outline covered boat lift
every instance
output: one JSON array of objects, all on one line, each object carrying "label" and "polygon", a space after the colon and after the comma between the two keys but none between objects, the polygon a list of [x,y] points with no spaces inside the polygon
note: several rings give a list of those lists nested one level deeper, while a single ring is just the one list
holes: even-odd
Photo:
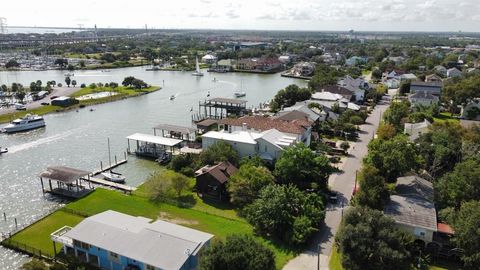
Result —
[{"label": "covered boat lift", "polygon": [[196,128],[167,124],[161,124],[154,127],[154,135],[159,136],[161,136],[167,138],[179,139],[184,141],[193,142],[195,141],[197,133],[197,129]]},{"label": "covered boat lift", "polygon": [[[139,156],[142,156],[156,158],[161,157],[165,152],[169,152],[173,153],[177,147],[178,150],[181,146],[182,140],[178,139],[169,138],[147,134],[136,133],[126,137],[128,145],[127,149],[128,153],[134,153]],[[130,143],[130,140],[136,141],[136,148],[132,151]]]},{"label": "covered boat lift", "polygon": [[[47,167],[47,169],[39,175],[43,193],[50,193],[67,197],[74,198],[81,198],[89,193],[95,189],[88,180],[90,176],[91,172],[68,167],[64,166],[50,166],[52,167]],[[45,186],[44,179],[48,179],[48,186]],[[52,185],[52,180],[57,183]],[[85,176],[88,179],[84,179]]]}]

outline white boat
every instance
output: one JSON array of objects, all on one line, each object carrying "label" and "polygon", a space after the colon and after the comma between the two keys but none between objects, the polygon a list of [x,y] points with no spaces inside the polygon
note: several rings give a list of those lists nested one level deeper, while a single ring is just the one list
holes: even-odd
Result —
[{"label": "white boat", "polygon": [[43,117],[36,115],[27,114],[22,118],[13,120],[10,124],[4,127],[3,130],[6,133],[12,133],[30,130],[43,127],[46,125]]},{"label": "white boat", "polygon": [[173,100],[177,97],[175,95],[171,95],[169,99],[172,100]]},{"label": "white boat", "polygon": [[1,148],[0,146],[0,155],[8,152],[8,148]]},{"label": "white boat", "polygon": [[109,172],[105,172],[101,173],[105,180],[107,180],[113,182],[120,183],[124,183],[126,179],[126,177],[119,173],[118,173],[111,171]]},{"label": "white boat", "polygon": [[240,90],[238,90],[234,92],[234,96],[237,98],[241,97],[245,97],[246,96],[246,92],[242,90],[243,88],[243,81],[241,81],[241,83]]},{"label": "white boat", "polygon": [[16,103],[15,105],[15,109],[18,110],[26,110],[26,105],[20,103]]},{"label": "white boat", "polygon": [[238,98],[240,97],[244,97],[246,96],[246,92],[242,91],[235,91],[234,94],[234,96]]},{"label": "white boat", "polygon": [[205,75],[201,72],[198,61],[198,57],[196,57],[196,71],[191,74],[194,76],[202,76]]}]

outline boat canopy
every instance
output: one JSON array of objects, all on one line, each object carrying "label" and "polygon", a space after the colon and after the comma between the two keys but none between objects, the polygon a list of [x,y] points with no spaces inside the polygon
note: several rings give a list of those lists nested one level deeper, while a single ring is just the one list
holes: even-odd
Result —
[{"label": "boat canopy", "polygon": [[63,166],[52,166],[47,168],[45,171],[40,174],[40,177],[47,178],[49,179],[59,181],[68,184],[72,183],[81,178],[90,174],[91,172]]},{"label": "boat canopy", "polygon": [[182,140],[170,138],[166,138],[164,137],[146,134],[138,133],[136,133],[126,137],[129,140],[134,140],[139,141],[161,145],[168,146],[172,147],[181,143],[182,143]]}]

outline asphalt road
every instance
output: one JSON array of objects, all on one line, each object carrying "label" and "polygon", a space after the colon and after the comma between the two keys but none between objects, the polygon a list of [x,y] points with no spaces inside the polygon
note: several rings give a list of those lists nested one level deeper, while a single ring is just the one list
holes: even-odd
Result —
[{"label": "asphalt road", "polygon": [[[80,89],[79,87],[55,87],[51,93],[43,99],[39,100],[26,104],[27,109],[34,109],[38,108],[42,106],[41,103],[46,102],[50,103],[51,101],[50,97],[55,96],[68,96],[72,94]],[[11,108],[4,108],[0,109],[0,115],[16,112],[16,110],[14,106],[9,107]]]},{"label": "asphalt road", "polygon": [[[381,116],[388,106],[389,98],[387,97],[376,107],[367,119],[365,124],[360,127],[359,137],[358,141],[351,145],[348,156],[340,166],[341,172],[333,174],[329,177],[329,187],[338,193],[338,203],[327,205],[325,222],[321,226],[318,233],[313,238],[308,248],[302,253],[287,263],[283,270],[301,270],[328,269],[329,257],[331,253],[335,235],[339,227],[344,209],[350,200],[355,186],[355,181],[356,173],[361,167],[363,157],[367,154],[368,150],[367,145],[374,136],[380,122]],[[320,256],[317,255],[320,250]]]}]

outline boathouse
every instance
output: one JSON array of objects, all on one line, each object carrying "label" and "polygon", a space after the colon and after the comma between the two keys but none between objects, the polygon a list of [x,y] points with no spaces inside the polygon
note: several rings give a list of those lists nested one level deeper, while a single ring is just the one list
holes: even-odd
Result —
[{"label": "boathouse", "polygon": [[[63,196],[73,198],[81,198],[89,193],[95,189],[88,180],[90,176],[91,172],[63,166],[53,166],[48,168],[39,175],[43,193],[49,193]],[[87,177],[87,179],[83,178]]]},{"label": "boathouse", "polygon": [[221,119],[225,118],[229,116],[241,116],[247,113],[246,105],[247,101],[242,99],[220,98],[216,98],[208,99],[203,102],[199,102],[199,111],[198,115],[191,116],[196,123],[205,119]]},{"label": "boathouse", "polygon": [[[179,139],[169,138],[147,134],[136,133],[126,137],[128,145],[127,149],[128,153],[133,153],[139,156],[149,157],[154,158],[158,158],[162,156],[166,152],[173,153],[176,149],[180,149],[182,141]],[[135,141],[136,145],[134,149],[131,148],[130,140]]]},{"label": "boathouse", "polygon": [[161,136],[166,138],[170,138],[177,139],[189,142],[191,142],[195,141],[197,133],[197,129],[196,128],[167,124],[161,124],[154,127],[154,135],[157,136]]}]

